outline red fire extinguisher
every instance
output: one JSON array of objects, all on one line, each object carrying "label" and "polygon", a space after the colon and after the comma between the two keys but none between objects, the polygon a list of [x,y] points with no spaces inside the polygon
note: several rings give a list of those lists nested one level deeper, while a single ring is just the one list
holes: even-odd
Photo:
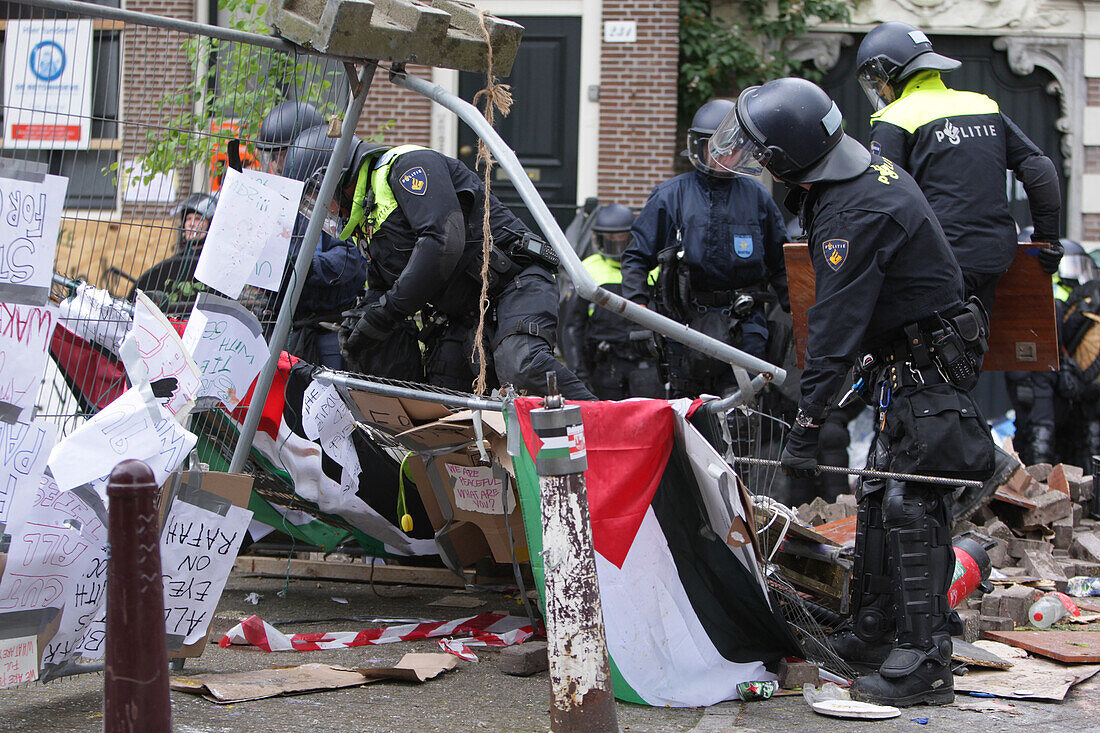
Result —
[{"label": "red fire extinguisher", "polygon": [[952,543],[955,556],[955,565],[948,597],[949,606],[954,608],[979,586],[985,593],[994,590],[988,579],[991,569],[991,564],[986,550],[993,545],[984,546],[970,537],[964,535],[954,538]]}]

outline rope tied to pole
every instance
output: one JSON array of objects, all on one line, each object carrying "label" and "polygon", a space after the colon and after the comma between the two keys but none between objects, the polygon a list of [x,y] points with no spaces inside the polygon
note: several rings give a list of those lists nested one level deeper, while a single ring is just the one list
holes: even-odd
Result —
[{"label": "rope tied to pole", "polygon": [[[485,322],[490,304],[488,295],[490,254],[494,245],[490,224],[491,170],[494,160],[484,140],[479,138],[476,167],[484,165],[483,181],[484,193],[483,218],[482,222],[483,236],[481,275],[481,288],[479,300],[479,318],[471,357],[478,365],[478,375],[473,386],[474,394],[483,395],[486,390],[486,356],[484,342]],[[486,86],[475,94],[473,101],[475,106],[484,99],[484,117],[491,127],[494,123],[495,110],[503,116],[507,116],[510,111],[513,101],[509,85],[499,83],[493,72],[493,51],[490,36],[486,24],[487,11],[479,10],[479,24],[485,39],[487,60]]]}]

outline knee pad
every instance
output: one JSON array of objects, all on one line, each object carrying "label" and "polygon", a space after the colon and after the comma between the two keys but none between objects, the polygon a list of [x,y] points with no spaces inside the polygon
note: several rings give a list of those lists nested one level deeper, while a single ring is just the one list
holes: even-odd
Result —
[{"label": "knee pad", "polygon": [[891,528],[908,526],[919,520],[930,512],[926,497],[921,492],[915,491],[907,483],[891,481],[886,490],[883,500],[883,521],[886,528]]}]

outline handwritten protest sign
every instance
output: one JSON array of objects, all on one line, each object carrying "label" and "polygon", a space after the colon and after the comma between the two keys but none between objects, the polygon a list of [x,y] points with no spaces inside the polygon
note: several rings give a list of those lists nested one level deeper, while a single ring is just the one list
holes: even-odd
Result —
[{"label": "handwritten protest sign", "polygon": [[200,388],[200,373],[177,331],[151,300],[139,291],[134,303],[133,327],[127,338],[128,348],[125,344],[121,352],[130,380],[135,383],[142,381],[165,384],[164,380],[175,380],[175,386],[162,404],[173,415],[181,417],[189,411]]},{"label": "handwritten protest sign", "polygon": [[7,639],[0,639],[0,689],[6,688],[38,679],[37,637],[32,636]]},{"label": "handwritten protest sign", "polygon": [[215,397],[230,409],[235,408],[244,397],[270,355],[259,322],[253,314],[238,303],[205,293],[200,292],[183,337],[183,344],[191,354],[200,372],[199,397]]},{"label": "handwritten protest sign", "polygon": [[20,493],[11,514],[16,518],[10,530],[12,540],[3,575],[0,579],[0,614],[16,611],[29,611],[53,608],[62,610],[59,628],[42,652],[42,667],[62,663],[79,655],[85,646],[87,633],[104,608],[108,550],[107,545],[106,510],[95,494],[87,491],[61,492],[49,475],[41,477],[37,491]]},{"label": "handwritten protest sign", "polygon": [[55,446],[49,457],[48,465],[62,490],[66,491],[105,476],[120,462],[127,459],[143,460],[150,466],[159,485],[185,460],[197,441],[197,436],[185,429],[161,406],[147,399],[151,397],[135,386],[98,413]]},{"label": "handwritten protest sign", "polygon": [[11,303],[0,303],[0,422],[29,421],[45,368],[48,347],[56,318],[56,309],[52,306],[43,307]]},{"label": "handwritten protest sign", "polygon": [[303,429],[308,438],[319,443],[327,454],[342,466],[347,467],[355,456],[354,448],[349,439],[356,426],[356,422],[334,386],[313,381],[306,389],[303,398]]},{"label": "handwritten protest sign", "polygon": [[57,427],[52,423],[37,421],[31,424],[0,424],[0,525],[7,524],[12,502],[18,493],[30,493],[39,485],[46,462],[56,440]]},{"label": "handwritten protest sign", "polygon": [[[254,177],[229,169],[221,189],[218,205],[210,224],[210,228],[197,264],[195,278],[231,298],[238,298],[253,273],[268,242],[286,228],[281,212],[288,206],[297,207],[297,200],[292,204],[277,191],[270,189]],[[289,243],[290,230],[286,229],[285,236]]]},{"label": "handwritten protest sign", "polygon": [[293,179],[246,169],[242,175],[249,179],[257,181],[279,195],[273,199],[275,211],[271,216],[277,217],[278,223],[273,236],[267,240],[246,284],[277,292],[281,286],[299,203],[304,189],[304,183]]},{"label": "handwritten protest sign", "polygon": [[186,501],[177,500],[173,503],[165,520],[161,540],[161,554],[164,589],[164,604],[167,634],[171,637],[183,637],[183,644],[191,644],[204,638],[233,565],[239,548],[252,517],[252,512],[236,506],[229,506],[224,516]]},{"label": "handwritten protest sign", "polygon": [[114,354],[118,354],[120,348],[132,325],[133,319],[129,303],[113,297],[107,291],[94,288],[82,283],[73,296],[64,300],[58,307],[58,318],[62,325],[68,330],[86,340],[101,345]]},{"label": "handwritten protest sign", "polygon": [[44,306],[47,302],[51,283],[62,210],[69,179],[59,176],[47,175],[40,181],[0,177],[0,301]]},{"label": "handwritten protest sign", "polygon": [[[489,514],[506,514],[504,505],[503,486],[501,481],[493,475],[492,466],[467,466],[451,464],[444,464],[454,483],[455,506],[460,509]],[[509,486],[507,498],[507,505],[509,512],[516,507],[516,500],[513,492]]]}]

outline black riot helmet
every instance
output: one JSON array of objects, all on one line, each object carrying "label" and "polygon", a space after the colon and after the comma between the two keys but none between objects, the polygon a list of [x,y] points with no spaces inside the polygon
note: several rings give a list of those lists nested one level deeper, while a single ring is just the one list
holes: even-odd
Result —
[{"label": "black riot helmet", "polygon": [[320,169],[327,165],[337,139],[329,137],[327,125],[318,125],[308,128],[296,137],[288,148],[281,173],[285,177],[300,181],[307,181]]},{"label": "black riot helmet", "polygon": [[629,207],[621,204],[609,204],[599,208],[596,213],[592,228],[598,249],[605,257],[618,260],[631,241],[631,229],[635,216]]},{"label": "black riot helmet", "polygon": [[196,193],[189,196],[177,205],[171,212],[179,218],[178,252],[197,251],[204,244],[217,203],[217,196],[204,193]]},{"label": "black riot helmet", "polygon": [[208,220],[212,218],[216,204],[216,197],[206,193],[194,193],[189,196],[172,209],[173,215],[179,216],[182,222],[189,213],[195,213]]},{"label": "black riot helmet", "polygon": [[710,176],[729,178],[732,173],[711,163],[707,149],[709,140],[725,118],[734,109],[735,103],[726,99],[714,99],[701,106],[694,115],[687,136],[687,155],[696,169]]},{"label": "black riot helmet", "polygon": [[913,26],[902,22],[890,21],[879,25],[867,34],[861,43],[857,53],[857,76],[864,92],[877,111],[896,99],[902,82],[920,70],[950,71],[959,67],[961,62],[934,52],[932,45],[926,34]]},{"label": "black riot helmet", "polygon": [[1063,280],[1078,284],[1082,284],[1098,279],[1096,264],[1084,249],[1077,241],[1066,238],[1061,238],[1060,242],[1064,250],[1064,254],[1059,262],[1058,277]]},{"label": "black riot helmet", "polygon": [[796,78],[783,78],[745,89],[739,97],[736,107],[722,123],[710,140],[710,154],[715,165],[732,172],[757,176],[764,166],[778,179],[793,183],[848,180],[861,174],[870,165],[871,155],[863,146],[843,132],[843,118],[838,107],[824,91],[812,82]]},{"label": "black riot helmet", "polygon": [[275,106],[263,119],[255,146],[261,150],[271,150],[289,147],[302,132],[313,127],[325,124],[325,119],[315,106],[307,102],[295,101],[285,101]]}]

